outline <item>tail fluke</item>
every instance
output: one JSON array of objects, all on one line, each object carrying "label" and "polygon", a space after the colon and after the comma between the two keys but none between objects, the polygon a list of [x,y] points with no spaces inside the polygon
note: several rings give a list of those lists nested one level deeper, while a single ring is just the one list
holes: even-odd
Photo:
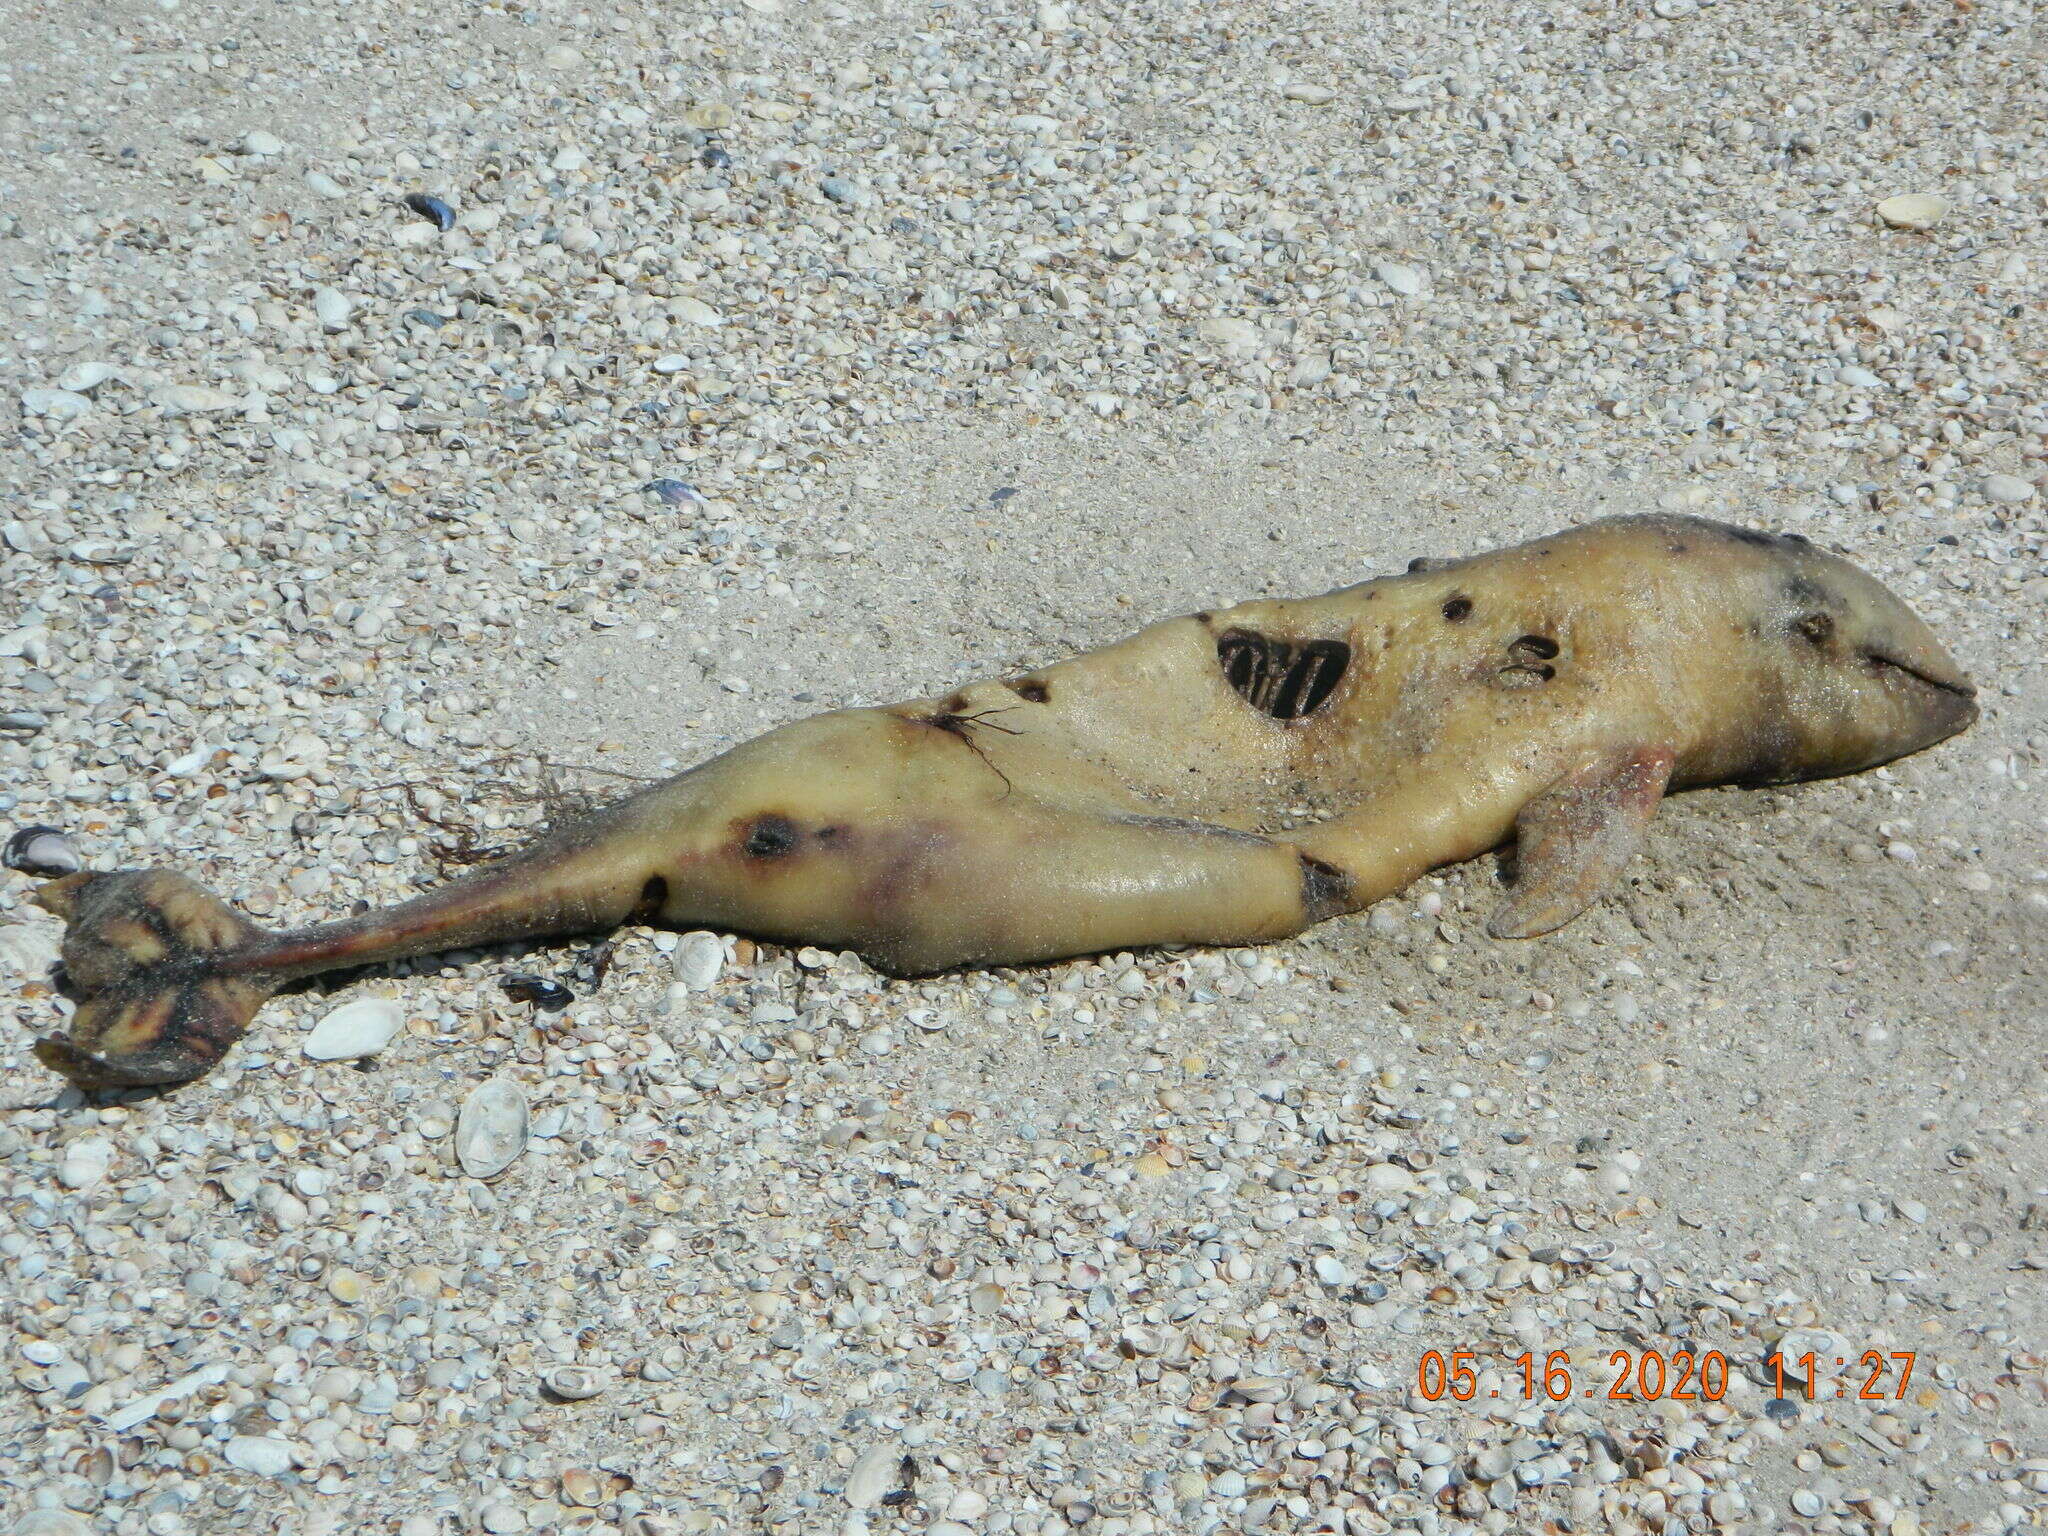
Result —
[{"label": "tail fluke", "polygon": [[80,998],[68,1037],[43,1037],[35,1047],[38,1059],[83,1089],[169,1084],[196,1078],[216,1065],[283,978],[246,966],[270,936],[190,880],[162,870],[75,874],[43,885],[33,899],[69,922],[61,955],[70,987]]}]

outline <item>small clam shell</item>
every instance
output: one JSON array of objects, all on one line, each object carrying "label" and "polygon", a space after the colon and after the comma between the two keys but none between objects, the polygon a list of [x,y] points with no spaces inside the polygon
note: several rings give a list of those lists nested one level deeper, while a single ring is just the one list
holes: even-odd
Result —
[{"label": "small clam shell", "polygon": [[724,962],[724,944],[717,934],[700,930],[684,934],[679,941],[673,958],[677,979],[694,991],[705,991],[716,981],[722,970]]},{"label": "small clam shell", "polygon": [[602,1373],[585,1366],[566,1365],[552,1368],[543,1374],[542,1382],[548,1393],[563,1401],[580,1401],[596,1397],[605,1390],[607,1383]]},{"label": "small clam shell", "polygon": [[398,1032],[403,1022],[402,1011],[393,1000],[380,997],[364,997],[350,1001],[328,1013],[306,1036],[301,1050],[313,1060],[353,1060],[371,1056],[382,1050]]},{"label": "small clam shell", "polygon": [[475,1179],[492,1179],[505,1171],[522,1154],[528,1141],[530,1121],[527,1100],[517,1084],[506,1078],[492,1078],[479,1086],[468,1095],[460,1110],[455,1131],[455,1151],[463,1169]]},{"label": "small clam shell", "polygon": [[52,878],[76,872],[83,867],[82,858],[61,830],[46,826],[30,826],[17,831],[8,840],[0,859],[8,868],[41,878]]},{"label": "small clam shell", "polygon": [[1947,200],[1938,195],[1929,193],[1907,193],[1886,198],[1876,205],[1876,211],[1882,221],[1890,227],[1914,231],[1924,231],[1939,223],[1950,209]]}]

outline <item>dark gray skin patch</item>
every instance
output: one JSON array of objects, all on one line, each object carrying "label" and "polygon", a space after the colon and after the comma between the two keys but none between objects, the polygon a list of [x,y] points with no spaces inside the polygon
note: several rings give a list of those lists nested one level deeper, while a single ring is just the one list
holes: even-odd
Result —
[{"label": "dark gray skin patch", "polygon": [[754,818],[741,845],[741,851],[752,860],[769,860],[781,858],[795,851],[801,840],[800,830],[790,818],[776,813],[770,813]]},{"label": "dark gray skin patch", "polygon": [[1191,818],[1166,815],[1134,814],[1119,814],[1108,819],[1119,825],[1176,832],[1239,842],[1266,845],[1270,840],[1257,833]]},{"label": "dark gray skin patch", "polygon": [[1784,592],[1789,604],[1794,607],[1804,609],[1822,608],[1828,605],[1830,599],[1827,590],[1803,574],[1792,574],[1784,583]]},{"label": "dark gray skin patch", "polygon": [[660,914],[668,899],[668,881],[662,876],[652,876],[644,883],[638,900],[628,919],[629,922],[646,923]]},{"label": "dark gray skin patch", "polygon": [[1313,923],[1353,909],[1353,882],[1343,871],[1304,852],[1300,854],[1303,906]]}]

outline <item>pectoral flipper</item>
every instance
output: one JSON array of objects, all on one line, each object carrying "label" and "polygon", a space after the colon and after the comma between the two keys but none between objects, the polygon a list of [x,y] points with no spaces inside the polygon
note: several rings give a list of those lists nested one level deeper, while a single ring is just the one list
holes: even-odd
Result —
[{"label": "pectoral flipper", "polygon": [[1670,776],[1675,754],[1666,747],[1632,747],[1601,753],[1527,803],[1516,819],[1518,879],[1515,891],[1493,914],[1487,929],[1495,938],[1527,938],[1553,931],[1580,914],[1617,880],[1623,868],[1638,850]]}]

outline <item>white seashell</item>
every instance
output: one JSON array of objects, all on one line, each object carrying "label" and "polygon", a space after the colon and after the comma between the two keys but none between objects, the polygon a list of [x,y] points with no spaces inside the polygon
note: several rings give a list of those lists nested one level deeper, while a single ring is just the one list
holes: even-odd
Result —
[{"label": "white seashell", "polygon": [[1288,383],[1292,388],[1312,388],[1326,381],[1332,373],[1332,362],[1329,354],[1318,352],[1301,358],[1290,373]]},{"label": "white seashell", "polygon": [[61,421],[75,419],[90,409],[92,403],[84,394],[68,389],[37,388],[24,391],[21,397],[21,409],[25,415]]},{"label": "white seashell", "polygon": [[116,365],[102,360],[87,360],[75,364],[58,378],[59,389],[87,395],[104,383],[119,376],[120,371]]},{"label": "white seashell", "polygon": [[325,286],[315,292],[313,301],[315,313],[323,328],[329,332],[337,332],[347,327],[354,306],[350,298],[339,290],[331,286]]},{"label": "white seashell", "polygon": [[239,1469],[267,1477],[279,1477],[290,1471],[292,1464],[292,1449],[289,1441],[273,1436],[235,1435],[229,1439],[222,1452],[223,1459]]},{"label": "white seashell", "polygon": [[149,395],[152,402],[170,414],[208,414],[242,409],[245,404],[244,398],[206,385],[189,384],[172,384],[158,387]]},{"label": "white seashell", "polygon": [[188,1396],[201,1388],[225,1382],[230,1374],[230,1367],[225,1361],[218,1361],[202,1365],[158,1390],[133,1399],[108,1413],[104,1421],[113,1433],[124,1433],[148,1421],[167,1401]]},{"label": "white seashell", "polygon": [[725,956],[723,941],[717,934],[699,930],[681,936],[674,955],[674,967],[679,981],[694,991],[708,990],[718,978],[722,970]]},{"label": "white seashell", "polygon": [[1881,201],[1875,207],[1881,220],[1891,227],[1918,231],[1931,229],[1950,211],[1947,201],[1938,195],[1923,193],[1894,195]]},{"label": "white seashell", "polygon": [[556,1397],[566,1401],[581,1401],[596,1397],[606,1389],[606,1378],[599,1372],[584,1366],[567,1365],[554,1367],[543,1374],[542,1381],[547,1390]]},{"label": "white seashell", "polygon": [[693,297],[686,296],[672,301],[670,305],[670,312],[675,318],[694,324],[710,327],[722,326],[724,322],[722,315],[709,304]]},{"label": "white seashell", "polygon": [[1257,342],[1260,334],[1257,326],[1245,320],[1232,318],[1216,318],[1203,321],[1198,326],[1199,333],[1204,339],[1224,345],[1247,345]]},{"label": "white seashell", "polygon": [[46,626],[30,625],[0,635],[0,657],[11,656],[22,657],[35,666],[47,666],[50,656],[50,632]]},{"label": "white seashell", "polygon": [[397,1003],[388,998],[371,996],[355,999],[329,1012],[305,1037],[301,1050],[310,1059],[332,1061],[361,1059],[378,1053],[393,1039],[403,1024],[403,1014]]},{"label": "white seashell", "polygon": [[57,1169],[58,1182],[68,1190],[83,1190],[93,1188],[106,1177],[114,1157],[114,1148],[109,1141],[99,1138],[86,1138],[70,1144],[65,1148]]},{"label": "white seashell", "polygon": [[847,1503],[855,1510],[865,1510],[877,1506],[885,1494],[898,1485],[901,1477],[901,1451],[894,1443],[871,1447],[855,1461],[849,1472],[843,1491]]},{"label": "white seashell", "polygon": [[526,1098],[517,1083],[505,1078],[492,1078],[470,1092],[459,1112],[455,1133],[455,1151],[463,1169],[473,1177],[488,1180],[501,1174],[523,1153],[529,1137],[530,1113]]},{"label": "white seashell", "polygon": [[191,750],[165,764],[162,771],[169,777],[185,777],[197,772],[211,757],[215,749],[202,741],[195,744]]},{"label": "white seashell", "polygon": [[325,740],[309,732],[299,732],[267,753],[259,761],[259,770],[265,777],[275,781],[288,781],[304,777],[324,765],[329,754]]},{"label": "white seashell", "polygon": [[1390,1195],[1406,1193],[1415,1189],[1415,1180],[1409,1171],[1395,1164],[1381,1163],[1367,1168],[1364,1182],[1368,1192],[1377,1195]]},{"label": "white seashell", "polygon": [[0,972],[16,974],[34,980],[43,980],[60,956],[60,928],[53,925],[15,924],[0,928]]},{"label": "white seashell", "polygon": [[1418,269],[1404,264],[1383,262],[1376,264],[1374,271],[1379,280],[1395,293],[1404,296],[1412,296],[1418,293],[1422,287],[1423,275]]}]

